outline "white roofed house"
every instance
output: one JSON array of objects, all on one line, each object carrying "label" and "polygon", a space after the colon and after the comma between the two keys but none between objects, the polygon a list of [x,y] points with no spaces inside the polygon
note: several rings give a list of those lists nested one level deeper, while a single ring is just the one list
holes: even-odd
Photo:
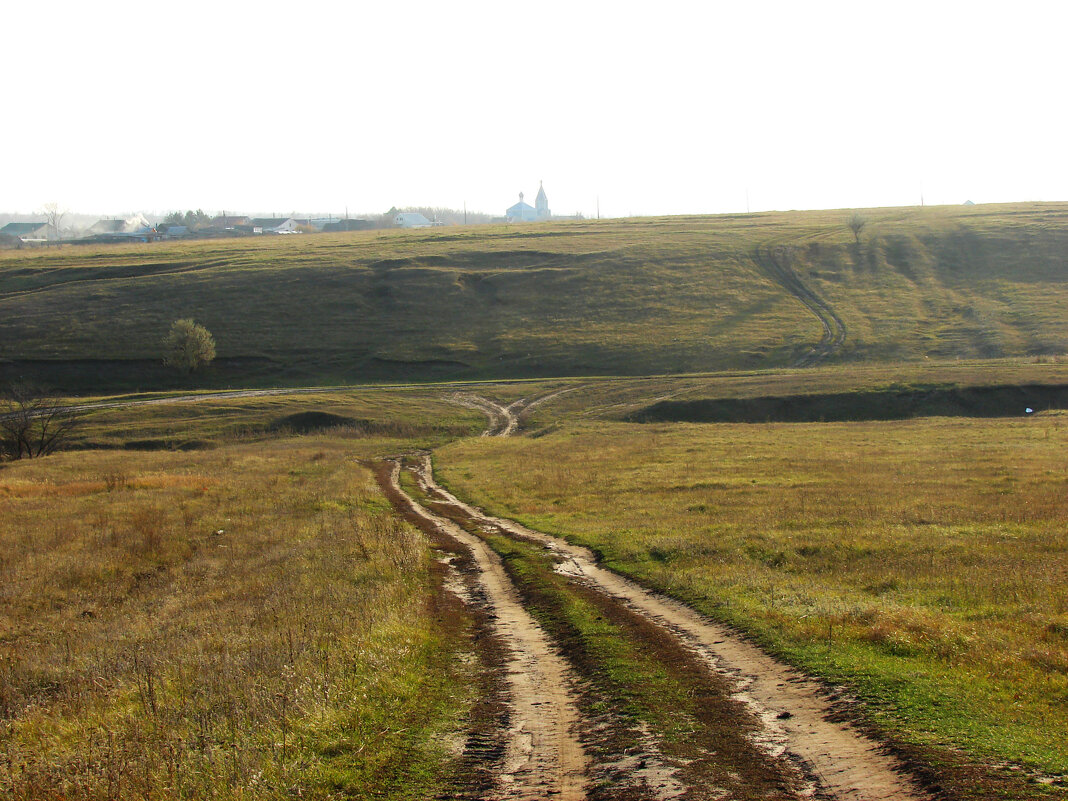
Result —
[{"label": "white roofed house", "polygon": [[404,228],[419,228],[430,227],[434,224],[422,214],[417,212],[401,212],[396,215],[394,219],[394,224],[399,227]]},{"label": "white roofed house", "polygon": [[292,218],[258,218],[250,220],[249,224],[252,228],[254,233],[258,234],[263,233],[285,234],[300,233],[299,222]]}]

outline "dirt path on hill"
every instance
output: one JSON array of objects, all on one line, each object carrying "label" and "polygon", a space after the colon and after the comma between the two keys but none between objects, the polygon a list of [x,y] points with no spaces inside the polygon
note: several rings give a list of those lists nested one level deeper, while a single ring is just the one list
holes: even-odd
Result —
[{"label": "dirt path on hill", "polygon": [[521,398],[506,406],[481,396],[468,393],[454,393],[446,397],[446,401],[484,413],[490,422],[488,428],[481,433],[483,437],[503,437],[510,436],[517,432],[523,415],[540,405],[564,393],[575,391],[581,387],[569,387],[533,399]]},{"label": "dirt path on hill", "polygon": [[510,714],[500,767],[493,790],[484,798],[524,800],[552,798],[573,801],[586,799],[588,758],[578,736],[579,715],[574,692],[572,675],[566,661],[559,655],[547,635],[525,609],[499,558],[486,543],[452,522],[428,511],[403,491],[399,482],[400,464],[394,461],[384,488],[391,501],[415,524],[433,537],[446,537],[466,549],[478,567],[477,580],[495,635],[504,643]]},{"label": "dirt path on hill", "polygon": [[[287,395],[332,394],[372,389],[410,389],[412,384],[372,384],[368,385],[231,390],[148,398],[80,403],[60,407],[59,411],[85,411],[143,406],[174,404]],[[457,392],[446,399],[491,415],[491,409],[499,409],[503,415],[506,408],[475,395]],[[522,399],[511,405],[521,404],[515,411],[516,419],[522,412],[573,388],[555,392],[528,403],[528,399]],[[471,405],[459,401],[459,397],[473,402],[478,401],[483,405]],[[469,384],[493,383],[477,381]],[[507,433],[514,433],[515,426]]]},{"label": "dirt path on hill", "polygon": [[793,364],[798,367],[812,366],[822,362],[841,350],[847,335],[847,327],[832,307],[822,298],[804,283],[790,265],[790,250],[788,246],[760,245],[754,251],[754,260],[766,273],[817,317],[823,329],[821,340]]},{"label": "dirt path on hill", "polygon": [[515,414],[509,412],[510,408],[482,397],[465,393],[455,393],[446,397],[446,400],[457,405],[478,411],[486,415],[489,422],[488,428],[481,433],[482,437],[501,436],[508,436],[514,432],[518,424],[518,420]]},{"label": "dirt path on hill", "polygon": [[[711,672],[728,678],[734,689],[733,698],[745,705],[760,727],[750,739],[771,758],[792,760],[803,774],[813,778],[815,785],[796,794],[849,801],[914,801],[930,798],[905,772],[904,766],[855,727],[840,720],[835,707],[838,697],[819,683],[782,664],[745,639],[678,602],[648,590],[600,566],[590,550],[488,514],[459,500],[433,480],[430,456],[426,455],[415,471],[422,490],[449,517],[471,521],[471,528],[534,543],[554,553],[558,560],[557,571],[662,630],[697,657]],[[523,408],[519,400],[508,407],[469,395],[464,399],[486,412],[491,421],[489,432],[502,437],[516,427],[500,421],[514,422],[514,408]]]}]

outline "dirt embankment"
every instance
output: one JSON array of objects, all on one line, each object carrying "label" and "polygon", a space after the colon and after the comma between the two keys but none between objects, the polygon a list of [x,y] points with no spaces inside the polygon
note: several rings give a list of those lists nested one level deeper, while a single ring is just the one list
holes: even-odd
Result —
[{"label": "dirt embankment", "polygon": [[898,420],[930,416],[959,417],[1024,417],[1040,411],[1068,408],[1068,385],[1029,385],[911,387],[859,392],[765,397],[681,400],[663,399],[631,414],[628,419],[637,422],[823,422],[881,420]]}]

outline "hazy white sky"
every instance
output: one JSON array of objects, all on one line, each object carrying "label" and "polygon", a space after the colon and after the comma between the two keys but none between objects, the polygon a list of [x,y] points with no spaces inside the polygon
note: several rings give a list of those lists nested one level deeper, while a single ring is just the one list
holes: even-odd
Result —
[{"label": "hazy white sky", "polygon": [[9,86],[0,127],[0,211],[32,212],[51,200],[70,210],[97,213],[186,209],[277,212],[368,212],[408,205],[460,206],[500,214],[524,190],[530,202],[542,178],[555,214],[594,213],[598,196],[604,215],[738,212],[752,210],[896,205],[945,203],[1067,199],[1065,45],[1068,17],[1066,2],[723,2],[457,2],[231,2],[67,2],[7,3],[0,66]]}]

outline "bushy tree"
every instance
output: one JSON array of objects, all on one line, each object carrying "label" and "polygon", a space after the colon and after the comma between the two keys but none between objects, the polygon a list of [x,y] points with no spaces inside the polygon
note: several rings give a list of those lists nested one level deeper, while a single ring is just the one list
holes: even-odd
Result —
[{"label": "bushy tree", "polygon": [[164,355],[163,360],[165,365],[173,367],[183,373],[190,373],[209,363],[215,358],[216,348],[213,336],[205,327],[188,318],[175,320],[163,341]]}]

